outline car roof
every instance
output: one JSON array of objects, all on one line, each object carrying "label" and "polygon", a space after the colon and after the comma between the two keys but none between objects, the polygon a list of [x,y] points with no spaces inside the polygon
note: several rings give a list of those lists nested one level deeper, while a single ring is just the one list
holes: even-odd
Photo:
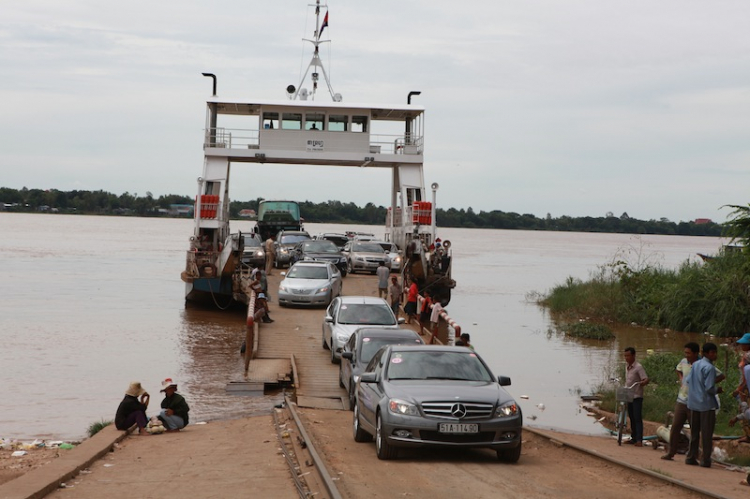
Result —
[{"label": "car roof", "polygon": [[305,266],[324,266],[333,265],[329,262],[320,261],[312,260],[300,260],[296,262],[291,266],[298,266],[296,265]]},{"label": "car roof", "polygon": [[388,303],[382,298],[371,296],[342,296],[338,298],[340,299],[341,303],[346,304],[386,304],[388,307]]},{"label": "car roof", "polygon": [[434,345],[414,345],[410,346],[396,345],[389,345],[384,348],[391,348],[392,351],[400,351],[404,350],[408,348],[408,351],[414,351],[414,349],[421,351],[437,351],[442,352],[475,353],[474,351],[467,348],[468,347],[456,346]]},{"label": "car roof", "polygon": [[391,329],[385,329],[381,327],[377,328],[369,327],[365,327],[355,330],[353,334],[357,334],[361,337],[365,336],[375,338],[375,337],[388,338],[421,338],[414,330],[405,328]]}]

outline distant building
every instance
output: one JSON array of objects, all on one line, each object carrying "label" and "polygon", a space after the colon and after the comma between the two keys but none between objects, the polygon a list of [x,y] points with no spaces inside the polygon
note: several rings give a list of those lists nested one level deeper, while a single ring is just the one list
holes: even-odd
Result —
[{"label": "distant building", "polygon": [[169,215],[174,216],[185,216],[192,217],[194,212],[194,204],[171,204],[169,207]]},{"label": "distant building", "polygon": [[694,220],[695,225],[704,224],[712,223],[712,220],[707,218],[698,218]]},{"label": "distant building", "polygon": [[256,217],[256,211],[252,209],[244,209],[239,211],[239,217],[244,218],[251,218],[251,219]]}]

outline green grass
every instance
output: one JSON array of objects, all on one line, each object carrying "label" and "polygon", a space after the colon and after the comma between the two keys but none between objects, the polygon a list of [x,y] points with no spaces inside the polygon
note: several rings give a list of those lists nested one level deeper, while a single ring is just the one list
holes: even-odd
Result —
[{"label": "green grass", "polygon": [[563,283],[554,287],[549,293],[540,297],[537,302],[546,307],[565,322],[573,322],[581,318],[593,318],[600,322],[628,324],[635,323],[644,326],[691,332],[708,332],[719,337],[740,336],[750,328],[750,258],[743,252],[726,252],[705,263],[684,262],[677,270],[668,270],[639,257],[635,264],[617,257],[611,262],[602,266],[586,281],[570,277]]},{"label": "green grass", "polygon": [[107,426],[113,424],[113,420],[106,420],[102,419],[101,421],[95,422],[90,424],[87,429],[87,433],[89,437],[93,437],[97,433]]},{"label": "green grass", "polygon": [[600,340],[610,340],[615,338],[615,336],[610,328],[605,325],[583,321],[570,324],[561,325],[560,329],[564,332],[565,335],[573,337]]}]

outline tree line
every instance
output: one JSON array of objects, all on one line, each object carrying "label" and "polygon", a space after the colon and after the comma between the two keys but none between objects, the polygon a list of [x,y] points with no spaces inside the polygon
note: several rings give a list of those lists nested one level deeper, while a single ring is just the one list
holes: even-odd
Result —
[{"label": "tree line", "polygon": [[[722,236],[722,225],[715,223],[673,222],[665,218],[657,220],[641,220],[629,217],[627,213],[618,216],[608,213],[602,217],[553,217],[549,214],[542,219],[532,214],[521,214],[497,210],[476,212],[472,209],[438,208],[436,212],[437,226],[444,227],[563,231],[704,236]],[[170,216],[170,207],[174,205],[193,205],[194,197],[172,194],[155,197],[149,192],[141,196],[127,192],[118,195],[101,190],[95,191],[76,190],[70,191],[31,189],[15,189],[0,187],[0,208],[9,211],[36,212],[41,211],[67,213],[131,216]],[[385,223],[387,208],[368,202],[363,208],[351,202],[329,201],[318,203],[306,201],[300,203],[301,213],[306,222],[378,225]],[[230,206],[230,217],[239,219],[239,211],[246,209],[257,210],[260,198],[248,201],[231,201]]]}]

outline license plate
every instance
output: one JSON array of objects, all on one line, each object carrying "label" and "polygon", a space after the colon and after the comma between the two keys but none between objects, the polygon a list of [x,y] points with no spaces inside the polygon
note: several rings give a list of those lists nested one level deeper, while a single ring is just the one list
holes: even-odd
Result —
[{"label": "license plate", "polygon": [[469,433],[478,433],[479,429],[477,424],[450,423],[440,423],[439,426],[439,433],[458,433],[462,434]]}]

